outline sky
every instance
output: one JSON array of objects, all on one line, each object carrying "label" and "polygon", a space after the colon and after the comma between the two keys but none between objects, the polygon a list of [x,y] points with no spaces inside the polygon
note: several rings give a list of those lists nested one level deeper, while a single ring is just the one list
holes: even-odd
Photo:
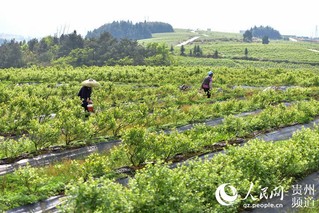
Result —
[{"label": "sky", "polygon": [[132,21],[133,23],[147,21],[157,21],[171,24],[174,28],[195,29],[201,29],[205,30],[209,28],[213,31],[226,32],[233,32],[237,33],[241,30],[246,30],[256,26],[269,26],[277,30],[283,35],[292,35],[314,37],[319,37],[319,0],[313,0],[294,1],[274,0],[174,0],[70,0],[0,0],[0,34],[10,34],[28,36],[35,38],[51,35],[72,33],[75,30],[84,37],[88,31],[91,31],[105,24],[115,21]]}]

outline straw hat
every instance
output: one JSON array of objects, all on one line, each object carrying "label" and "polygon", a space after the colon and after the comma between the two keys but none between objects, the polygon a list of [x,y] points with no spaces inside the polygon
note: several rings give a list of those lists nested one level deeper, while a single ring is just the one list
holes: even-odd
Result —
[{"label": "straw hat", "polygon": [[96,81],[92,79],[88,79],[86,80],[81,83],[83,87],[84,86],[91,87],[97,87],[101,85]]}]

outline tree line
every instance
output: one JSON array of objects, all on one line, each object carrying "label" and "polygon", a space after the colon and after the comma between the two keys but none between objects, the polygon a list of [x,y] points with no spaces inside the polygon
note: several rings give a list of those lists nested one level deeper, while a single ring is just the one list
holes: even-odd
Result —
[{"label": "tree line", "polygon": [[105,24],[98,28],[88,32],[86,36],[86,38],[97,38],[104,32],[108,32],[113,36],[116,38],[121,39],[125,38],[128,39],[137,40],[151,38],[153,33],[155,33],[174,32],[173,27],[169,24],[161,22],[141,22],[134,24],[130,21],[114,21],[114,22],[107,24]]},{"label": "tree line", "polygon": [[244,34],[243,35],[243,40],[246,42],[251,42],[253,38],[253,37],[262,39],[264,44],[268,44],[269,42],[268,38],[269,39],[275,39],[273,40],[282,39],[282,37],[280,33],[276,30],[269,26],[264,27],[264,26],[257,27],[255,26],[249,30],[246,30]]},{"label": "tree line", "polygon": [[63,34],[59,37],[55,36],[47,36],[39,40],[35,38],[28,41],[17,42],[14,39],[10,41],[5,41],[0,47],[0,68],[21,67],[26,67],[34,65],[41,66],[61,65],[82,66],[124,65],[170,65],[173,60],[169,53],[169,49],[163,44],[150,43],[145,47],[139,44],[136,40],[124,39],[117,39],[108,32],[103,32],[98,38],[84,38],[75,31],[73,33],[67,34]]}]

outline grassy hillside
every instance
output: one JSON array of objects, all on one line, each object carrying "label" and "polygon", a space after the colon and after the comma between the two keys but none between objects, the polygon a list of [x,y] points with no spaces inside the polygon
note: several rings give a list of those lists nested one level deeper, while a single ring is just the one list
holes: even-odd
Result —
[{"label": "grassy hillside", "polygon": [[[153,42],[165,43],[169,48],[173,47],[173,54],[177,56],[177,63],[185,65],[211,65],[220,64],[229,66],[244,65],[251,66],[252,63],[256,62],[257,66],[265,66],[265,62],[267,62],[266,66],[270,65],[272,67],[275,65],[271,63],[280,63],[279,66],[287,67],[287,62],[291,68],[291,66],[296,67],[307,65],[319,65],[319,43],[300,41],[296,42],[284,40],[270,40],[269,45],[262,44],[261,40],[255,40],[251,43],[242,42],[243,38],[242,34],[205,31],[196,31],[181,29],[175,29],[175,32],[171,33],[166,33],[154,34],[152,39],[141,40],[138,42],[144,45]],[[203,57],[199,58],[189,57],[190,51],[194,49],[195,45],[199,45],[203,53]],[[184,44],[186,57],[179,57],[181,48],[179,44],[197,36],[197,39],[187,44]],[[212,56],[216,50],[218,53],[218,60],[214,59],[207,59],[207,57]],[[247,48],[248,55],[245,55],[245,50]]]},{"label": "grassy hillside", "polygon": [[172,33],[161,33],[153,34],[153,38],[140,40],[138,41],[142,44],[146,44],[152,42],[161,42],[165,43],[169,46],[173,45],[174,46],[175,46],[191,38],[198,36],[200,37],[199,41],[217,41],[238,40],[238,41],[242,40],[242,36],[241,34],[231,33],[218,32],[202,31],[196,31],[188,29],[173,29],[176,31]]}]

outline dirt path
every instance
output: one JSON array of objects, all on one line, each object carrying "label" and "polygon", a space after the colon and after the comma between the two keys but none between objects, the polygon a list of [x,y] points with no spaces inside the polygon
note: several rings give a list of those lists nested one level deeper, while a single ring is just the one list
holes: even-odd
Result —
[{"label": "dirt path", "polygon": [[319,53],[319,50],[311,49],[307,49],[310,51],[314,52]]},{"label": "dirt path", "polygon": [[192,38],[177,45],[175,46],[179,47],[183,45],[185,45],[194,41],[200,37],[198,36],[194,36],[196,37],[192,37]]},{"label": "dirt path", "polygon": [[93,153],[100,152],[111,149],[114,146],[118,145],[120,142],[120,140],[113,140],[115,141],[105,142],[99,143],[95,145],[84,147],[76,149],[64,151],[63,152],[51,153],[34,157],[34,158],[23,159],[11,164],[6,164],[0,165],[0,175],[4,175],[10,173],[14,171],[18,168],[28,165],[36,167],[37,166],[43,166],[48,165],[51,163],[61,161],[67,159],[74,159],[82,157],[85,157]]}]

